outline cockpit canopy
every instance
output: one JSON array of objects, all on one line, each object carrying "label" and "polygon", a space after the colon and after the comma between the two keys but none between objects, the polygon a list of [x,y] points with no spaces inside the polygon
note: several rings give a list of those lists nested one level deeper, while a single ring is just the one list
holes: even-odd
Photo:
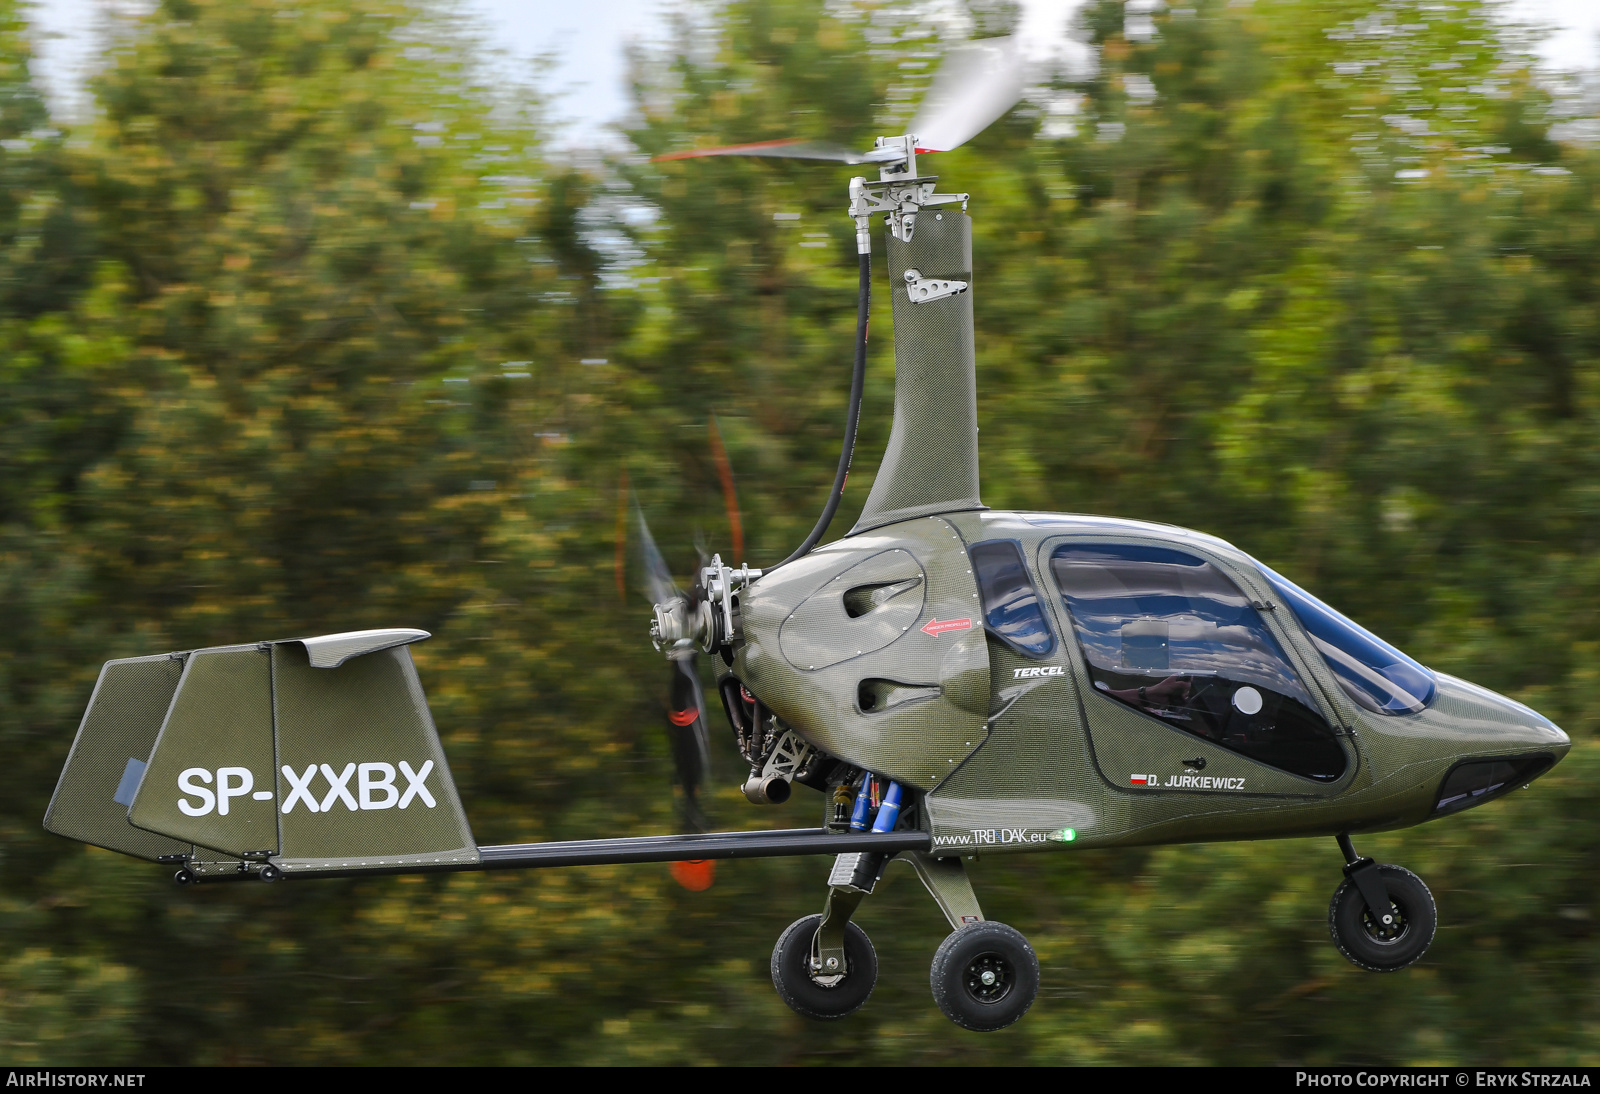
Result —
[{"label": "cockpit canopy", "polygon": [[1122,543],[1070,543],[1054,548],[1050,564],[1071,618],[1095,688],[1104,695],[1182,731],[1282,770],[1323,782],[1339,778],[1347,768],[1347,756],[1278,641],[1249,598],[1220,568],[1196,555],[1170,547]]}]

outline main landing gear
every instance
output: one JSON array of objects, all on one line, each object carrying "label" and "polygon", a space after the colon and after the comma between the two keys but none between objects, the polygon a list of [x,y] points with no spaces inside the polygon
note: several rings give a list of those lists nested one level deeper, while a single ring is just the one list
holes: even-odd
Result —
[{"label": "main landing gear", "polygon": [[1329,927],[1333,942],[1345,958],[1360,968],[1376,972],[1390,972],[1409,966],[1421,958],[1433,940],[1437,925],[1436,906],[1428,889],[1418,876],[1399,866],[1375,863],[1371,858],[1358,856],[1347,833],[1336,837],[1348,864],[1344,868],[1346,879],[1336,889],[1329,906]]},{"label": "main landing gear", "polygon": [[1039,963],[1025,936],[1002,922],[980,921],[960,927],[940,944],[930,969],[930,983],[936,1003],[948,1018],[965,1029],[982,1032],[998,1030],[1020,1019],[1032,1005],[1039,986]]},{"label": "main landing gear", "polygon": [[[1039,985],[1039,961],[1025,937],[1008,925],[984,920],[961,860],[914,852],[907,857],[954,929],[936,951],[929,976],[934,999],[945,1015],[964,1029],[983,1032],[1001,1029],[1020,1019],[1033,1004]],[[829,892],[824,913],[796,920],[779,938],[772,955],[771,974],[779,997],[799,1015],[820,1020],[844,1017],[864,1005],[876,984],[877,958],[867,934],[849,918],[875,887],[889,859],[881,854],[840,854],[829,877]]]}]

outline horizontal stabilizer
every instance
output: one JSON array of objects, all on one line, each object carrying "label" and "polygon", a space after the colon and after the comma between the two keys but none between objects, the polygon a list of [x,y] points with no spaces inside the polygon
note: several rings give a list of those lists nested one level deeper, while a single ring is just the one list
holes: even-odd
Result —
[{"label": "horizontal stabilizer", "polygon": [[379,651],[413,643],[430,637],[428,632],[415,629],[382,629],[340,633],[295,640],[305,648],[311,665],[318,668],[338,668],[352,658]]}]

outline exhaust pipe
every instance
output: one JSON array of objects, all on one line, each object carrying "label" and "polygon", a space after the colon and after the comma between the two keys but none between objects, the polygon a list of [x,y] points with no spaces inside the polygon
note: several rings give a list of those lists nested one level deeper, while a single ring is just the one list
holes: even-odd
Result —
[{"label": "exhaust pipe", "polygon": [[753,771],[741,788],[746,798],[753,803],[763,805],[775,805],[785,803],[791,795],[791,786],[789,781],[778,775],[763,776]]}]

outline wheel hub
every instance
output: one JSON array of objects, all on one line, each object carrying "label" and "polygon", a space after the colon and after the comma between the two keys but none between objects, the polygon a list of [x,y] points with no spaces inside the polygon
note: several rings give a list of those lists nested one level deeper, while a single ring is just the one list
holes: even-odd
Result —
[{"label": "wheel hub", "polygon": [[966,990],[972,998],[982,1003],[990,1004],[997,1003],[1009,994],[1015,982],[1015,974],[1009,963],[999,954],[990,952],[979,955],[970,962],[963,977]]},{"label": "wheel hub", "polygon": [[817,955],[815,941],[813,941],[813,952],[806,964],[806,972],[811,981],[820,987],[833,989],[845,980],[849,968],[840,968],[838,958],[830,958],[825,961]]},{"label": "wheel hub", "polygon": [[1391,945],[1399,941],[1406,933],[1406,917],[1403,910],[1397,905],[1391,902],[1388,916],[1383,917],[1383,922],[1369,909],[1364,909],[1362,915],[1362,924],[1368,936],[1375,942],[1386,945]]}]

